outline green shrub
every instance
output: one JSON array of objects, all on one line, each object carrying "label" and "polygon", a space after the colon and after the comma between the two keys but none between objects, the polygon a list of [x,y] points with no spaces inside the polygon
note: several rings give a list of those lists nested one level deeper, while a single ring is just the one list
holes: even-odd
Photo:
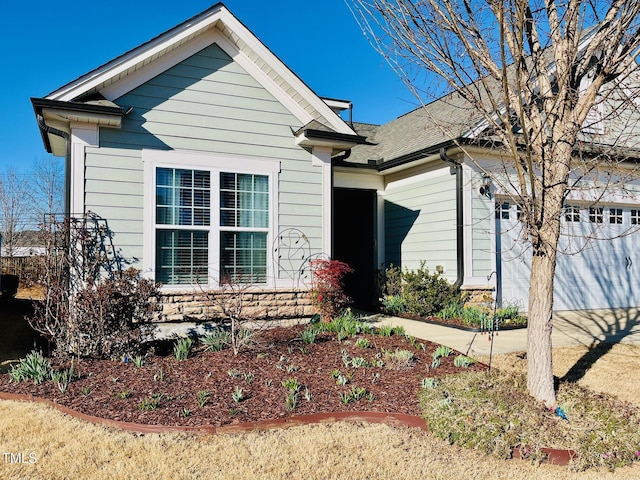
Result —
[{"label": "green shrub", "polygon": [[400,313],[405,312],[420,316],[431,316],[453,303],[461,301],[459,290],[445,279],[440,277],[439,273],[430,273],[422,260],[417,270],[403,270],[392,265],[384,272],[384,291],[381,299],[382,309],[388,313]]}]

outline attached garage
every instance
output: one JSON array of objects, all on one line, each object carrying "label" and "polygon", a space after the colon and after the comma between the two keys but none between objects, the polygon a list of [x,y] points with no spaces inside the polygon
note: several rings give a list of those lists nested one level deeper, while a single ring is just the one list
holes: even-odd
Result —
[{"label": "attached garage", "polygon": [[[640,206],[616,204],[590,205],[576,203],[566,207],[563,217],[563,228],[559,244],[554,295],[554,310],[569,310],[617,308],[640,306],[640,211]],[[498,203],[496,210],[496,261],[498,277],[497,298],[501,303],[516,303],[525,311],[528,307],[528,295],[531,258],[531,248],[523,241],[522,228],[518,220],[518,207],[511,202],[504,201]]]}]

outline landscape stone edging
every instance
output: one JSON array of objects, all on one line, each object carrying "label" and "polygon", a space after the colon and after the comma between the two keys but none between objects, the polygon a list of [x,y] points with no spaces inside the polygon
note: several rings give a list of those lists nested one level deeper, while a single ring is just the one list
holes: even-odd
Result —
[{"label": "landscape stone edging", "polygon": [[[375,423],[384,424],[394,427],[418,428],[428,432],[429,428],[421,417],[406,414],[382,412],[339,412],[311,414],[278,419],[227,425],[220,427],[210,425],[196,426],[171,426],[143,424],[107,419],[82,413],[47,399],[27,394],[16,394],[4,392],[0,392],[0,400],[23,401],[45,404],[56,409],[65,414],[87,422],[104,426],[117,428],[121,430],[145,434],[158,434],[174,432],[219,434],[232,433],[245,433],[257,430],[263,430],[315,424],[331,423],[341,421]],[[577,453],[572,450],[541,448],[547,456],[546,462],[559,466],[567,466],[573,458],[577,458]],[[521,459],[520,451],[516,448],[513,452],[513,459]]]}]

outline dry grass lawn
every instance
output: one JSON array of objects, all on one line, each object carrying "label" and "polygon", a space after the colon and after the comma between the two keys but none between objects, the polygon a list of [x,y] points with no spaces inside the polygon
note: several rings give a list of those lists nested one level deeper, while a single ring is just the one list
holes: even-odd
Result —
[{"label": "dry grass lawn", "polygon": [[[524,461],[503,461],[485,457],[477,452],[452,447],[424,432],[377,425],[338,424],[309,426],[236,435],[194,436],[176,434],[156,435],[138,435],[109,429],[75,420],[45,406],[18,402],[0,401],[0,479],[61,479],[72,478],[95,479],[131,478],[140,479],[249,479],[380,479],[403,478],[438,479],[640,479],[640,465],[617,470],[613,473],[598,471],[571,473],[564,467],[532,464]],[[594,363],[580,382],[592,388],[613,393],[624,399],[638,403],[640,346],[616,345]],[[555,367],[558,375],[563,377],[586,352],[586,348],[575,347],[555,351]],[[515,354],[494,357],[493,366],[522,369],[525,362]],[[19,452],[24,460],[31,463],[14,463]]]}]

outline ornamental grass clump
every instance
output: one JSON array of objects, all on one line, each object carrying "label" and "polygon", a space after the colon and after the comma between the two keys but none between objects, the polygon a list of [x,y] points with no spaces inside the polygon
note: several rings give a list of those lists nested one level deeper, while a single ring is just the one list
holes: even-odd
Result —
[{"label": "ornamental grass clump", "polygon": [[487,454],[501,458],[511,458],[514,449],[520,449],[522,454],[534,460],[544,458],[543,448],[572,449],[577,455],[569,467],[575,471],[595,467],[613,468],[630,464],[638,460],[636,453],[640,448],[640,408],[618,400],[608,395],[595,393],[574,383],[561,382],[558,392],[558,400],[567,419],[558,416],[555,410],[547,408],[528,394],[525,375],[493,372],[468,372],[442,377],[419,391],[421,410],[431,432],[449,443],[480,450]]},{"label": "ornamental grass clump", "polygon": [[9,374],[11,381],[18,383],[29,380],[32,380],[34,384],[39,384],[49,379],[52,371],[50,360],[44,357],[42,353],[35,350],[28,354],[27,354],[25,358],[21,359],[17,365],[11,367]]}]

